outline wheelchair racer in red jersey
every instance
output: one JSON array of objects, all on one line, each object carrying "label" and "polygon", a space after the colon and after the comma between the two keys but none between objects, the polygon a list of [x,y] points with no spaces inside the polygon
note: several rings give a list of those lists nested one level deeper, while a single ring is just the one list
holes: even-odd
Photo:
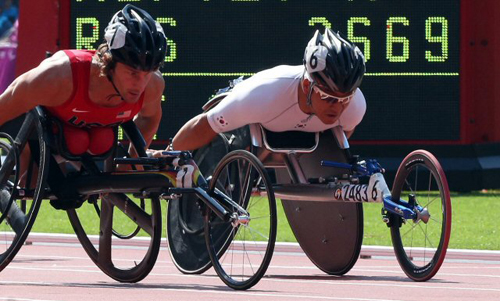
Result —
[{"label": "wheelchair racer in red jersey", "polygon": [[68,50],[60,51],[44,61],[37,67],[19,76],[0,97],[0,125],[38,106],[44,106],[49,113],[63,123],[64,138],[69,152],[74,155],[86,154],[97,155],[103,154],[111,148],[114,142],[114,134],[112,127],[123,122],[133,119],[145,138],[147,145],[149,145],[159,125],[161,117],[161,98],[164,88],[164,81],[159,69],[163,62],[166,54],[166,38],[160,25],[145,11],[132,5],[127,5],[115,14],[105,30],[105,43],[101,44],[96,51],[76,50]]}]

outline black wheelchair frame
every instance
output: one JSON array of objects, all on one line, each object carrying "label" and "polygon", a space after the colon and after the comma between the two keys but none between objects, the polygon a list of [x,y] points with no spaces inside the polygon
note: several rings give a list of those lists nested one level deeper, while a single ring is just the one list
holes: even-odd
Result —
[{"label": "black wheelchair frame", "polygon": [[[176,151],[167,153],[162,158],[146,158],[144,139],[132,121],[121,126],[139,154],[140,158],[114,158],[116,148],[101,157],[80,156],[75,157],[61,149],[61,138],[53,134],[54,120],[49,117],[40,106],[29,112],[15,139],[4,133],[0,133],[0,149],[5,158],[0,164],[0,240],[4,246],[0,251],[0,271],[10,263],[24,243],[35,221],[42,200],[50,200],[64,206],[78,239],[93,262],[107,275],[120,282],[137,282],[147,276],[155,264],[159,252],[161,239],[161,200],[172,200],[187,194],[196,195],[197,214],[203,217],[205,244],[201,248],[209,257],[218,275],[229,286],[235,289],[247,289],[256,284],[265,273],[272,257],[276,235],[276,205],[270,179],[261,162],[250,153],[239,151],[228,154],[217,166],[210,182],[206,182],[199,172],[187,174],[188,169],[196,167],[189,152]],[[125,267],[114,261],[115,237],[128,239],[140,231],[149,241],[147,250],[140,260],[135,260],[132,266]],[[97,210],[99,229],[96,240],[90,233],[77,212],[83,203],[91,203]],[[121,235],[114,228],[115,208],[122,212],[126,219],[137,228],[131,235]],[[253,196],[261,190],[267,196],[260,206],[266,210],[266,214],[257,216],[265,221],[264,228],[253,213]],[[81,164],[81,168],[75,172],[64,172],[56,161],[57,155]],[[245,231],[262,234],[258,239],[264,241],[259,248],[245,247],[243,252],[234,245],[256,244],[241,233]],[[239,262],[235,261],[233,266],[229,267],[219,262],[235,248],[244,254]],[[145,170],[114,171],[116,164],[139,165]],[[181,172],[184,177],[192,177],[193,186],[181,187],[179,176]],[[29,165],[22,155],[28,144],[30,150]],[[103,160],[104,169],[98,165],[96,160]],[[253,229],[253,224],[259,224],[259,231]],[[247,262],[251,257],[255,257],[255,261]],[[21,175],[21,170],[26,170],[25,175]],[[252,265],[245,270],[245,265]]]}]

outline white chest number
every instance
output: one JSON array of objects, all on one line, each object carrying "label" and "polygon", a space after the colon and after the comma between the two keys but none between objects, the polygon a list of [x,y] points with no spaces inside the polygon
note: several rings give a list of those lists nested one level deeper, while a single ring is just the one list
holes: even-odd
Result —
[{"label": "white chest number", "polygon": [[336,189],[334,195],[335,199],[339,200],[355,202],[378,202],[379,193],[374,184],[370,189],[369,185],[345,185],[340,188]]}]

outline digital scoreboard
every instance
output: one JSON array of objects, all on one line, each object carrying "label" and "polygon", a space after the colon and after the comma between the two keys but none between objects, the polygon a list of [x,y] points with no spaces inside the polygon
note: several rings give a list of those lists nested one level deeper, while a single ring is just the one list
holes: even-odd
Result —
[{"label": "digital scoreboard", "polygon": [[460,137],[460,97],[459,74],[460,0],[225,0],[71,0],[71,47],[81,49],[96,49],[103,40],[103,32],[114,13],[129,3],[145,9],[162,25],[168,40],[168,51],[162,71],[166,84],[164,95],[162,123],[157,136],[157,140],[165,140],[173,136],[186,121],[201,112],[201,107],[217,89],[227,86],[229,80],[242,76],[250,76],[259,71],[282,64],[301,65],[305,47],[317,28],[323,31],[325,27],[339,31],[359,46],[367,59],[367,73],[361,86],[367,102],[367,113],[353,136],[352,140],[419,141],[458,141]]}]

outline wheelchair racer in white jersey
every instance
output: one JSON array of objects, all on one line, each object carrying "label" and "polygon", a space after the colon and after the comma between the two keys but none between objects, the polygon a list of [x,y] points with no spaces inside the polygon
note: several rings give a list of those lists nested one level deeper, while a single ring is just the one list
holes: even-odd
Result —
[{"label": "wheelchair racer in white jersey", "polygon": [[209,143],[218,133],[230,131],[249,124],[259,123],[266,129],[276,132],[295,130],[313,132],[323,131],[341,125],[349,138],[362,119],[366,110],[365,99],[359,87],[365,72],[365,61],[362,53],[356,45],[327,28],[323,34],[317,31],[307,45],[302,66],[280,66],[260,72],[236,85],[228,95],[212,109],[189,120],[174,137],[172,148],[178,150],[195,150]]}]

